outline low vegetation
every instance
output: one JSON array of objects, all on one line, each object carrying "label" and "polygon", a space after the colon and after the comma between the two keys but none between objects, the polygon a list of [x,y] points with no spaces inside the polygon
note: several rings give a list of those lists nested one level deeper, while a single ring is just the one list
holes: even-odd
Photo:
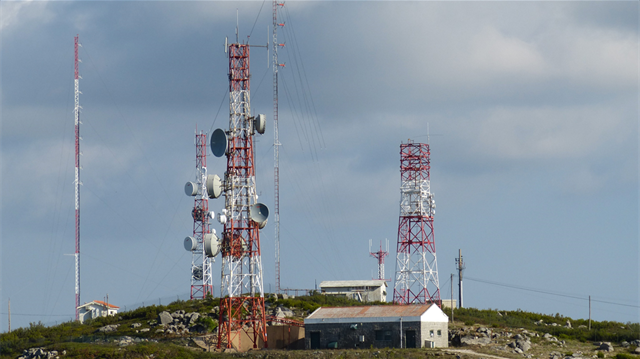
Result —
[{"label": "low vegetation", "polygon": [[[155,321],[162,311],[174,312],[181,309],[187,312],[211,313],[220,302],[218,298],[208,298],[203,300],[183,301],[179,300],[167,305],[152,305],[121,313],[113,317],[98,318],[84,323],[69,322],[48,328],[40,323],[32,323],[28,328],[19,328],[9,333],[0,334],[0,358],[17,358],[25,349],[40,347],[67,353],[60,358],[214,358],[229,355],[218,353],[206,353],[187,346],[189,339],[178,335],[167,336],[154,330],[140,332],[132,328],[132,323],[141,323],[148,327],[148,322]],[[478,325],[494,328],[523,328],[541,333],[549,333],[561,340],[584,342],[608,341],[618,343],[625,340],[630,342],[640,338],[640,327],[639,323],[591,322],[591,330],[583,326],[588,326],[588,321],[581,319],[574,320],[558,314],[548,315],[516,311],[483,310],[465,308],[453,310],[456,325]],[[425,357],[425,352],[420,350],[376,349],[368,351],[345,350],[321,351],[277,351],[248,353],[249,357],[264,358],[327,358],[331,357],[354,358],[382,358]],[[307,296],[285,299],[267,299],[267,308],[282,306],[293,309],[298,320],[322,306],[356,306],[362,303],[347,298],[333,297],[313,293]],[[210,333],[217,328],[218,322],[203,314],[198,320]],[[118,346],[112,339],[129,336],[143,339],[128,346]],[[630,351],[610,354],[605,357],[619,359],[640,359]],[[97,332],[98,328],[119,323],[117,330],[107,333]],[[573,329],[565,328],[567,320],[571,322]]]}]

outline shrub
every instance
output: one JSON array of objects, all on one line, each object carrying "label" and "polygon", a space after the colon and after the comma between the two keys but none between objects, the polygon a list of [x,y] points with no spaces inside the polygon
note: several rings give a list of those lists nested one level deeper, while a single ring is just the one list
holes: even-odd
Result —
[{"label": "shrub", "polygon": [[603,352],[602,351],[598,351],[597,353],[597,357],[600,358],[604,358],[605,356]]},{"label": "shrub", "polygon": [[617,355],[616,353],[615,359],[636,359],[636,357],[630,354],[626,353],[618,353]]}]

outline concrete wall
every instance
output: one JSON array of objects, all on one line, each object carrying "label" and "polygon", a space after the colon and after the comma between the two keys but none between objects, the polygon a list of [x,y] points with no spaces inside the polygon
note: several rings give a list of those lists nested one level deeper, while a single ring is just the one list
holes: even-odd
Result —
[{"label": "concrete wall", "polygon": [[441,323],[433,322],[422,322],[421,329],[421,333],[422,347],[428,346],[424,343],[427,341],[431,341],[435,343],[435,347],[448,347],[448,322]]},{"label": "concrete wall", "polygon": [[305,332],[305,328],[301,327],[285,325],[275,325],[267,327],[267,331],[268,349],[304,349]]},{"label": "concrete wall", "polygon": [[[395,322],[362,323],[338,323],[306,324],[305,329],[305,348],[310,349],[325,349],[333,342],[337,343],[337,348],[383,348],[387,347],[400,348],[400,321]],[[416,346],[421,347],[425,346],[421,334],[421,322],[402,322],[402,329],[404,333],[402,347],[406,347],[406,335],[407,331],[414,331]],[[382,336],[385,337],[385,332],[389,332],[390,336],[381,340],[376,340],[376,331],[381,331]],[[317,338],[317,346],[312,346],[312,336]],[[355,324],[355,328],[351,326]]]}]

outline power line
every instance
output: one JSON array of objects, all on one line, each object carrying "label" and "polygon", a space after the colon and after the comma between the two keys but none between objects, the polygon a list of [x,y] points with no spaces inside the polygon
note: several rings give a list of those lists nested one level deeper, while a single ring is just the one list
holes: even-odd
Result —
[{"label": "power line", "polygon": [[[559,293],[541,289],[536,289],[513,285],[506,284],[482,279],[472,278],[467,276],[466,279],[473,281],[488,284],[504,287],[515,289],[550,295],[569,298],[587,301],[589,300],[588,295],[587,297],[575,295]],[[640,308],[640,305],[633,305],[608,301],[593,299],[592,297],[591,301],[605,304],[609,304],[634,308]]]}]

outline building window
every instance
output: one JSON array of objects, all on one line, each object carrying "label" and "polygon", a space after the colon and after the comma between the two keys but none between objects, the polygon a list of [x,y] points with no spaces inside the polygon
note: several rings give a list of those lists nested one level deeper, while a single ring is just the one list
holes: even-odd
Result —
[{"label": "building window", "polygon": [[434,337],[434,330],[430,330],[430,337]]},{"label": "building window", "polygon": [[441,336],[442,335],[442,331],[440,330],[438,330],[437,333],[438,336]]},{"label": "building window", "polygon": [[375,340],[378,341],[391,341],[391,331],[387,330],[375,330]]}]

